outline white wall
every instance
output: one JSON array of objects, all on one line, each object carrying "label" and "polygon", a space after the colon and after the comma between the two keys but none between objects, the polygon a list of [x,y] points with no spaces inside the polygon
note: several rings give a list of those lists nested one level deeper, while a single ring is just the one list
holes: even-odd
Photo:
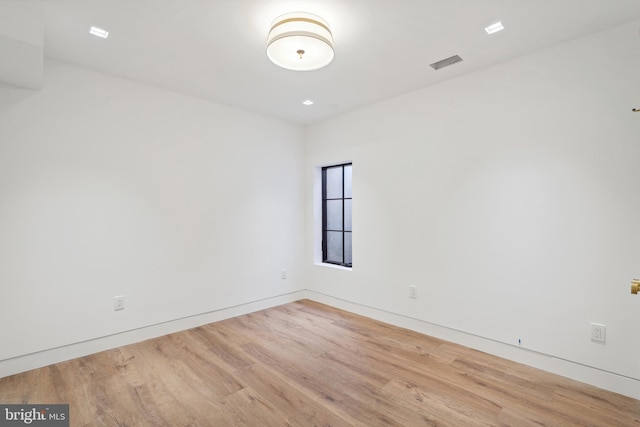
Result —
[{"label": "white wall", "polygon": [[[55,62],[47,61],[43,91],[30,91],[0,85],[0,361],[27,354],[303,290],[302,261],[303,160],[302,127]],[[126,310],[114,313],[113,296],[125,295]],[[283,267],[288,270],[288,280],[280,279]]]},{"label": "white wall", "polygon": [[[630,280],[640,275],[640,115],[630,110],[640,106],[640,40],[638,22],[568,43],[365,108],[310,126],[306,132],[306,281],[311,291],[380,311],[394,313],[517,347],[520,338],[524,348],[595,368],[626,380],[640,381],[640,298],[630,295]],[[317,265],[313,263],[314,225],[313,168],[318,165],[353,160],[353,271],[346,271]],[[590,341],[591,321],[607,324],[606,345]],[[418,300],[409,299],[408,285],[418,286]]]}]

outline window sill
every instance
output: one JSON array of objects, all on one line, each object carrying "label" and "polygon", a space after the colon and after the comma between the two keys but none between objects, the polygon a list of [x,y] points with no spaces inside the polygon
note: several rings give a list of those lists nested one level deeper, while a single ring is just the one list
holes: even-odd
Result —
[{"label": "window sill", "polygon": [[347,267],[334,264],[326,263],[315,263],[316,266],[327,267],[335,269],[348,271],[352,271],[352,267]]}]

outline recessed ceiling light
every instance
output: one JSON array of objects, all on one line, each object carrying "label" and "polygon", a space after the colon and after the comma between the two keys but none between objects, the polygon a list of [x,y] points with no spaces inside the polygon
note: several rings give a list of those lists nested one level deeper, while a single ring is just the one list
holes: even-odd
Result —
[{"label": "recessed ceiling light", "polygon": [[310,100],[306,100],[302,102],[303,105],[308,106],[313,105],[314,103],[314,101]]},{"label": "recessed ceiling light", "polygon": [[501,22],[497,22],[485,28],[485,30],[488,34],[492,34],[500,31],[504,29],[504,27],[502,23]]},{"label": "recessed ceiling light", "polygon": [[107,38],[109,34],[108,31],[105,30],[97,27],[92,26],[90,29],[89,33],[98,37],[104,38],[106,39]]}]

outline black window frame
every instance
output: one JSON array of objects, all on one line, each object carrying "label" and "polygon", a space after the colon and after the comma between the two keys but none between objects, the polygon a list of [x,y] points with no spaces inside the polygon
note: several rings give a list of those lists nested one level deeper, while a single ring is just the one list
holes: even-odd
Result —
[{"label": "black window frame", "polygon": [[[322,262],[329,264],[352,268],[352,253],[351,256],[351,262],[345,262],[345,235],[348,233],[353,235],[353,230],[345,231],[345,200],[352,200],[354,197],[345,197],[345,167],[352,167],[352,163],[344,163],[323,167],[322,168]],[[327,200],[342,200],[342,230],[331,230],[327,229]],[[327,176],[327,170],[337,168],[340,167],[342,171],[342,198],[327,198],[327,188],[326,184]],[[327,232],[342,232],[342,262],[337,262],[332,260],[328,260]]]}]

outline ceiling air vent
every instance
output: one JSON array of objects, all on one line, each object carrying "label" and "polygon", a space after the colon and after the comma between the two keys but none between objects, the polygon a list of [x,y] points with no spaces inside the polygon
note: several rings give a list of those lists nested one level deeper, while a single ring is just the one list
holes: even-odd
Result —
[{"label": "ceiling air vent", "polygon": [[461,57],[457,55],[450,57],[436,62],[429,65],[435,70],[438,70],[445,67],[449,66],[462,61]]}]

